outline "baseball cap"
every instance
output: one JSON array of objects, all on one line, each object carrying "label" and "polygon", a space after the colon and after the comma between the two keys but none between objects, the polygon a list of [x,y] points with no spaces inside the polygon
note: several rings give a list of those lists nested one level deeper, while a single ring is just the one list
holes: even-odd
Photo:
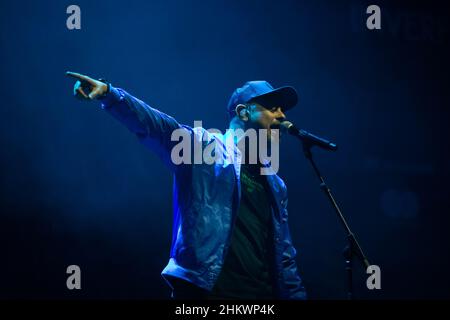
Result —
[{"label": "baseball cap", "polygon": [[227,108],[228,112],[231,116],[238,104],[244,104],[250,102],[250,101],[258,103],[267,108],[280,107],[284,111],[291,109],[298,103],[298,96],[296,90],[290,86],[285,86],[274,89],[270,83],[262,80],[256,81],[248,81],[241,87],[236,89],[231,96]]}]

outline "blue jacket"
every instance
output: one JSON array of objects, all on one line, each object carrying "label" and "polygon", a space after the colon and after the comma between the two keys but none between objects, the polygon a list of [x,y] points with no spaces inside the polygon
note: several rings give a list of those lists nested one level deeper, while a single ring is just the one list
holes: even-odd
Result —
[{"label": "blue jacket", "polygon": [[[163,277],[171,287],[169,276],[181,278],[207,290],[211,290],[219,276],[230,241],[241,195],[240,186],[240,150],[233,144],[232,148],[226,147],[220,134],[213,134],[202,128],[193,128],[179,124],[175,119],[153,108],[119,88],[111,87],[111,91],[102,101],[102,108],[106,110],[135,134],[142,143],[157,153],[174,174],[174,222],[170,260],[162,272]],[[306,294],[297,270],[296,253],[289,233],[287,203],[288,205],[287,189],[281,178],[274,174],[266,176],[273,195],[274,204],[272,209],[274,256],[273,266],[275,271],[274,278],[277,299],[306,299]],[[206,164],[185,164],[175,165],[171,160],[172,149],[178,142],[171,139],[172,130],[181,129],[186,130],[189,137],[205,146],[212,143],[222,152],[224,160],[220,163]]]}]

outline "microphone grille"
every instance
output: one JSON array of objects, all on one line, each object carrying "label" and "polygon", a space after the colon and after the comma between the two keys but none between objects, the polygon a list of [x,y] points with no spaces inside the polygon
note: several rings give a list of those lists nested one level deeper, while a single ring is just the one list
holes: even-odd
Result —
[{"label": "microphone grille", "polygon": [[294,124],[289,121],[283,121],[282,123],[281,121],[280,127],[285,130],[288,131],[293,125]]}]

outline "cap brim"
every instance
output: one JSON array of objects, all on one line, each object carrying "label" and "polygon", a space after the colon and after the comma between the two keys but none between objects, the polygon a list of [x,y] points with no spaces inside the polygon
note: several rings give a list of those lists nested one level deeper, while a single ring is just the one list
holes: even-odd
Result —
[{"label": "cap brim", "polygon": [[280,107],[284,111],[288,110],[294,107],[298,102],[298,95],[295,89],[289,86],[284,86],[286,87],[281,87],[273,90],[273,91],[258,96],[251,99],[251,100],[256,102],[267,108]]}]

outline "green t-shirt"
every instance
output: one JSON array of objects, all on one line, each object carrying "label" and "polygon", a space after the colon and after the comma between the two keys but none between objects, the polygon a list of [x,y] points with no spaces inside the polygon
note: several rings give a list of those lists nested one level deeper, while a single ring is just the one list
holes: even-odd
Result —
[{"label": "green t-shirt", "polygon": [[272,273],[271,268],[273,261],[273,251],[271,209],[270,197],[266,177],[259,174],[259,167],[242,165],[241,170],[241,200],[235,223],[230,246],[219,278],[210,294],[210,298],[233,299],[268,299],[273,298]]}]

